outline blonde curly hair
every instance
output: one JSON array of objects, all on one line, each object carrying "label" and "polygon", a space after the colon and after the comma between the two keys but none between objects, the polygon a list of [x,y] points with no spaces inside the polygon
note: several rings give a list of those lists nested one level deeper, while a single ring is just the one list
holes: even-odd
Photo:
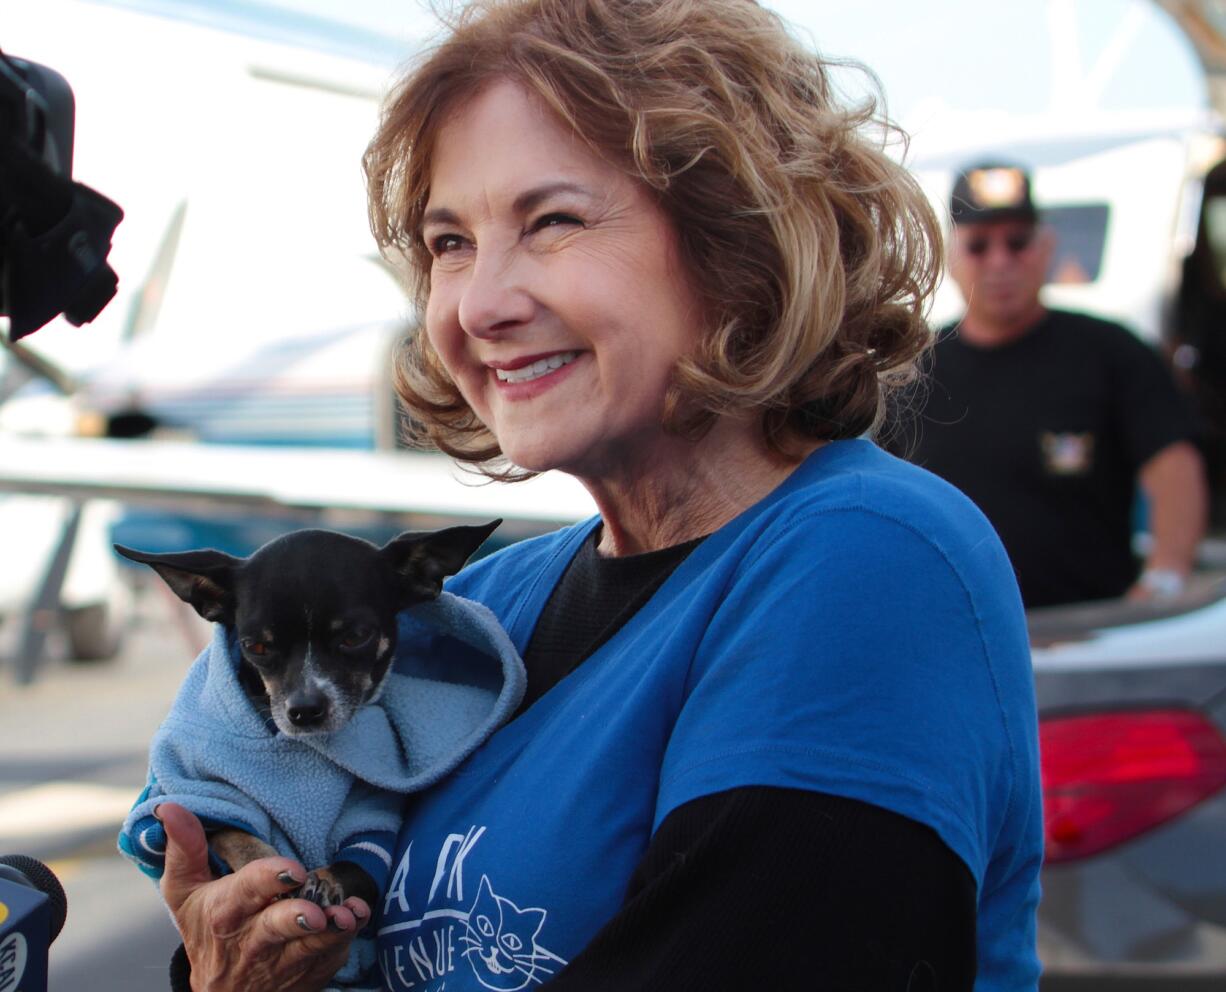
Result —
[{"label": "blonde curly hair", "polygon": [[[836,100],[827,61],[791,37],[782,19],[750,0],[475,0],[449,19],[447,37],[417,57],[390,95],[365,158],[372,230],[383,252],[407,261],[409,291],[420,308],[429,294],[431,257],[418,232],[429,193],[433,144],[452,111],[494,80],[511,79],[541,99],[597,154],[649,188],[677,233],[680,256],[705,311],[706,329],[695,352],[677,364],[669,389],[664,424],[676,432],[699,438],[722,414],[757,414],[768,446],[793,458],[808,440],[848,438],[876,429],[884,413],[886,392],[914,379],[917,359],[931,343],[923,313],[940,274],[940,226],[926,198],[908,172],[885,152],[885,137],[898,132],[877,116],[873,100],[849,109]],[[397,358],[396,389],[418,426],[418,439],[503,478],[527,476],[504,464],[497,441],[460,395],[423,332],[416,332]]]}]

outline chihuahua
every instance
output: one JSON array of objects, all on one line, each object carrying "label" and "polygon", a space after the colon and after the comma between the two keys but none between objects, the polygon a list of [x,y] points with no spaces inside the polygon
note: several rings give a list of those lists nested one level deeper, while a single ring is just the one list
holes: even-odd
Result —
[{"label": "chihuahua", "polygon": [[[331,531],[301,530],[276,538],[245,559],[212,550],[156,554],[114,545],[117,552],[131,560],[150,565],[179,597],[206,619],[233,628],[241,653],[239,682],[257,710],[269,717],[279,732],[292,737],[332,734],[344,728],[359,708],[377,701],[395,656],[398,611],[438,597],[444,577],[456,573],[501,522],[453,527],[434,532],[402,534],[380,548],[364,540]],[[379,895],[371,876],[352,862],[341,861],[310,871],[304,885],[289,895],[307,898],[326,908],[358,895],[372,906]],[[222,829],[210,835],[211,851],[234,871],[251,861],[280,853],[263,841],[237,829]]]}]

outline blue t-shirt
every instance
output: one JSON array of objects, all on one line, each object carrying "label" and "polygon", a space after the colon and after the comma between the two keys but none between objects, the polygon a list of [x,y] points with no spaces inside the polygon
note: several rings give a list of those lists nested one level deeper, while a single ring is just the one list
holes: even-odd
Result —
[{"label": "blue t-shirt", "polygon": [[[537,986],[561,969],[619,909],[633,869],[669,812],[694,798],[742,786],[798,787],[870,802],[929,825],[967,865],[978,884],[978,992],[1036,988],[1035,917],[1042,841],[1036,718],[1025,622],[1011,568],[993,531],[979,512],[951,486],[863,441],[845,441],[821,447],[771,494],[706,539],[613,637],[436,787],[410,798],[378,931],[379,958],[389,990],[513,990]],[[512,547],[466,568],[448,588],[491,607],[522,654],[547,598],[595,519]]]}]

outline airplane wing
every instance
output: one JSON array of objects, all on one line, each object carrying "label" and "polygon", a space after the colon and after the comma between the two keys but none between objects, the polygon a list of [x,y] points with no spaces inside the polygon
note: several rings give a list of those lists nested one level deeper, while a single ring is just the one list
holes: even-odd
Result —
[{"label": "airplane wing", "polygon": [[108,499],[200,512],[225,507],[296,517],[326,526],[344,527],[345,522],[379,520],[417,530],[503,517],[500,534],[520,539],[553,530],[591,515],[596,510],[586,491],[572,478],[553,472],[519,484],[492,483],[459,469],[451,458],[435,453],[206,445],[183,441],[122,441],[105,439],[0,437],[0,491],[66,496],[79,500]]}]

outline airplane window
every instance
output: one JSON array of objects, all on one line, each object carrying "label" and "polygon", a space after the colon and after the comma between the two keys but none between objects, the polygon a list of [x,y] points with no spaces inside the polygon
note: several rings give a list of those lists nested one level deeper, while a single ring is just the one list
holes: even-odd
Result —
[{"label": "airplane window", "polygon": [[1056,246],[1047,280],[1053,284],[1090,284],[1098,279],[1102,266],[1110,207],[1104,203],[1053,206],[1043,211],[1043,220],[1056,232]]}]

